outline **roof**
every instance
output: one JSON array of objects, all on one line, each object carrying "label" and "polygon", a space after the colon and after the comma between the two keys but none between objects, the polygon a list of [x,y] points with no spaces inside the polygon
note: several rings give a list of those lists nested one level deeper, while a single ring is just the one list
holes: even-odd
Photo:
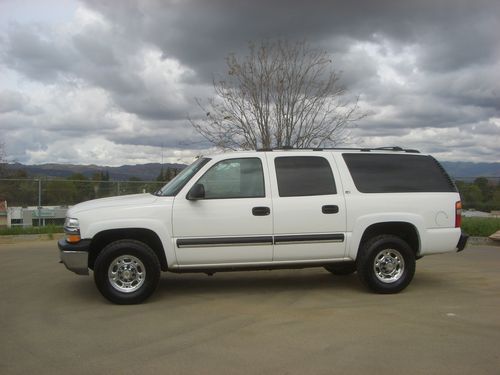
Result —
[{"label": "roof", "polygon": [[421,154],[418,150],[410,149],[406,149],[397,146],[393,147],[365,148],[296,148],[288,147],[267,149],[247,150],[242,150],[225,152],[221,152],[205,155],[203,157],[220,159],[228,156],[240,157],[239,156],[245,157],[254,156],[258,153],[282,153],[299,154],[305,152],[311,153],[318,152],[352,153],[381,154],[406,154],[415,155],[415,154],[427,156],[426,154]]}]

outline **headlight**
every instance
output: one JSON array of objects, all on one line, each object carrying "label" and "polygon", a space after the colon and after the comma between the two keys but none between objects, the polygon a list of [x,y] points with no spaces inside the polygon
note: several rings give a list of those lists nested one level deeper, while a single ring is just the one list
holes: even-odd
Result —
[{"label": "headlight", "polygon": [[77,243],[81,240],[79,223],[78,219],[72,218],[67,217],[65,221],[64,229],[66,236],[66,241],[69,243]]}]

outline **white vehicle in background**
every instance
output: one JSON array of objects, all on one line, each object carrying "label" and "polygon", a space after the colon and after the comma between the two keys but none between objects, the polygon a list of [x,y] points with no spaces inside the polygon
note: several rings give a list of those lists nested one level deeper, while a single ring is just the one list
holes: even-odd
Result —
[{"label": "white vehicle in background", "polygon": [[376,293],[395,293],[405,289],[414,276],[416,259],[426,255],[464,250],[467,238],[460,230],[461,208],[460,197],[452,181],[436,160],[417,151],[395,147],[378,149],[288,149],[230,153],[199,158],[154,195],[145,194],[99,199],[78,204],[69,210],[65,226],[66,238],[59,242],[61,260],[67,268],[79,274],[88,274],[92,269],[97,287],[106,298],[118,304],[140,303],[150,296],[157,287],[161,271],[213,273],[223,271],[290,268],[322,267],[334,274],[348,274],[356,272],[367,287]]}]

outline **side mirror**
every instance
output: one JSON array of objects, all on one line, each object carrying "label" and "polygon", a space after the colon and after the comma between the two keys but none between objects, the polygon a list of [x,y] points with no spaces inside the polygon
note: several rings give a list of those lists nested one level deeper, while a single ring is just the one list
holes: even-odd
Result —
[{"label": "side mirror", "polygon": [[205,191],[204,186],[203,184],[199,184],[197,183],[192,187],[188,193],[186,198],[189,200],[195,200],[204,199],[205,197]]}]

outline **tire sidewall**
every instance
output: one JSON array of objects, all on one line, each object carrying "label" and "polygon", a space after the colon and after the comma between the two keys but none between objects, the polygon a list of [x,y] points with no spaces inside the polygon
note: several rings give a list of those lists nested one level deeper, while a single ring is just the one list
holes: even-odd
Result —
[{"label": "tire sidewall", "polygon": [[[136,304],[142,302],[152,294],[158,285],[160,274],[160,267],[158,259],[155,253],[148,246],[141,242],[129,240],[120,240],[112,243],[105,247],[97,257],[94,268],[94,279],[97,287],[101,294],[110,301],[117,304]],[[109,266],[115,259],[124,255],[130,255],[140,259],[144,266],[146,272],[146,276],[143,284],[140,288],[133,292],[127,293],[118,291],[111,285],[108,275]]]},{"label": "tire sidewall", "polygon": [[[367,242],[358,261],[358,273],[361,279],[366,286],[375,292],[385,294],[396,293],[406,288],[413,278],[415,270],[415,255],[412,249],[405,241],[398,237],[393,235],[380,235]],[[392,249],[396,250],[402,255],[405,264],[403,273],[399,279],[390,283],[385,283],[378,279],[375,273],[374,268],[375,257],[384,249]]]}]

